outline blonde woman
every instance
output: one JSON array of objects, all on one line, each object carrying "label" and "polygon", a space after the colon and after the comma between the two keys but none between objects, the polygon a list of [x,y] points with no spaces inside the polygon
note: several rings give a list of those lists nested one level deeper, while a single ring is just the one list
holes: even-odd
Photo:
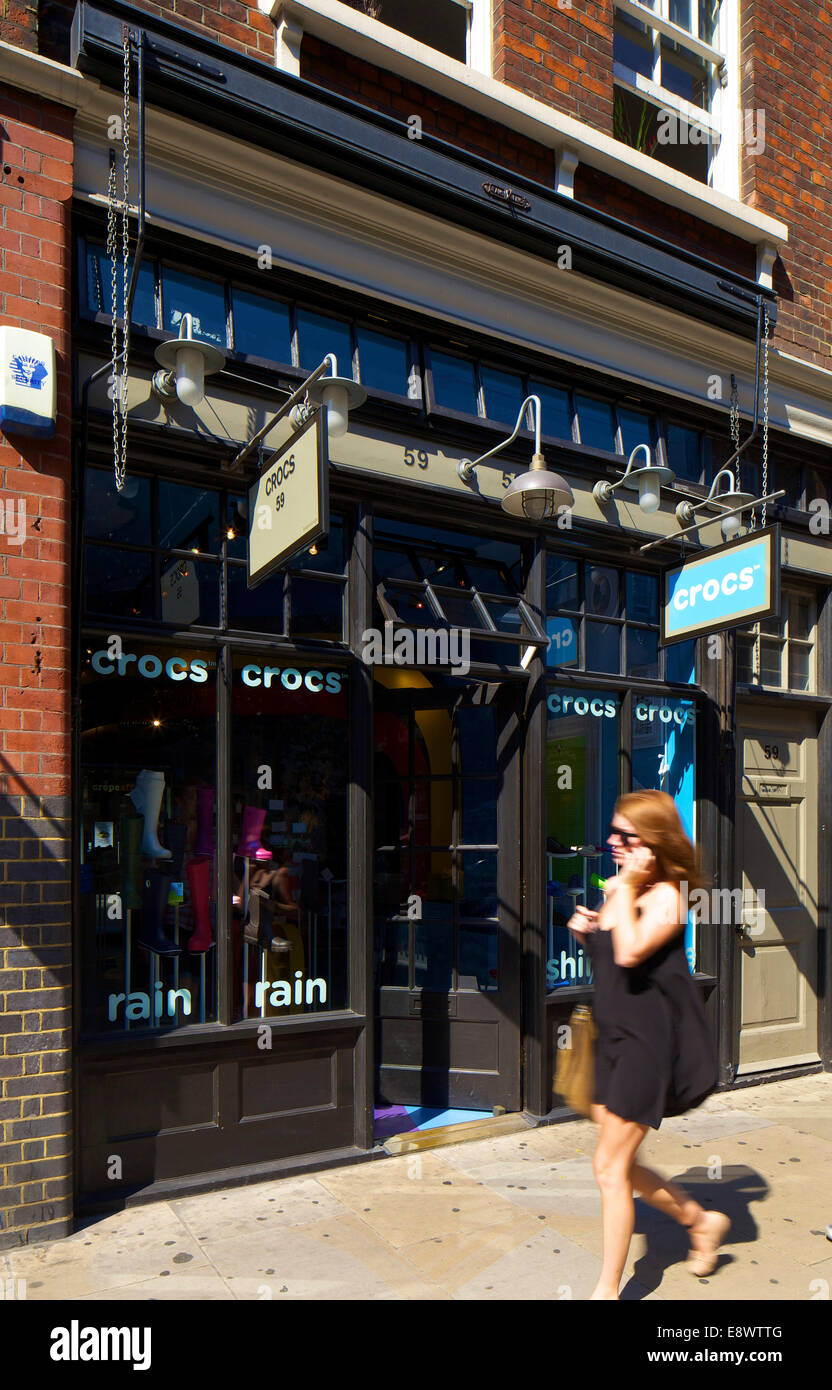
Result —
[{"label": "blonde woman", "polygon": [[658,1129],[663,1117],[679,1114],[700,1104],[718,1083],[717,1062],[700,997],[691,978],[684,949],[685,916],[679,884],[693,888],[701,883],[695,849],[685,834],[673,798],[659,791],[642,791],[620,797],[615,806],[608,839],[619,874],[607,881],[604,904],[597,913],[580,906],[568,924],[592,952],[595,989],[593,1012],[597,1029],[594,1119],[600,1131],[593,1169],[601,1192],[603,1221],[603,1263],[593,1300],[616,1300],[634,1227],[633,1192],[689,1229],[689,1271],[700,1277],[712,1272],[731,1222],[723,1213],[706,1211],[683,1191],[635,1160],[648,1128]]}]

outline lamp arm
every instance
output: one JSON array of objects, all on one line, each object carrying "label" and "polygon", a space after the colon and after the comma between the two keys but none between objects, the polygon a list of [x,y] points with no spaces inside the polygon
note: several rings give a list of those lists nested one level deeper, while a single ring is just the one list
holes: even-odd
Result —
[{"label": "lamp arm", "polygon": [[461,459],[458,470],[465,481],[470,481],[474,471],[479,465],[505,448],[516,438],[522,426],[523,415],[530,403],[535,407],[534,414],[535,454],[540,454],[541,410],[540,398],[536,395],[530,395],[524,399],[519,410],[515,427],[511,434],[487,452],[472,461]]},{"label": "lamp arm", "polygon": [[[781,489],[775,492],[720,513],[717,517],[713,518],[713,523],[724,520],[728,516],[742,513],[762,503],[777,500],[786,494],[786,489]],[[694,530],[698,530],[704,523],[696,521],[691,525],[673,535],[662,536],[640,547],[641,554],[655,547],[685,536]]]},{"label": "lamp arm", "polygon": [[235,471],[252,450],[293,407],[303,399],[309,386],[325,374],[328,365],[332,368],[330,375],[337,376],[337,360],[334,354],[329,353],[318,366],[283,404],[279,410],[268,420],[236,454],[229,465],[229,471]]}]

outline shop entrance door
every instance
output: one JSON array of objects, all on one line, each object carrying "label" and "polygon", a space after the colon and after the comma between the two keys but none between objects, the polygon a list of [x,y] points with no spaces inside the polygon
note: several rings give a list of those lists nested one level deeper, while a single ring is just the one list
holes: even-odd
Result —
[{"label": "shop entrance door", "polygon": [[[746,924],[721,928],[735,931],[741,952],[739,1074],[819,1060],[817,999],[818,947],[817,762],[816,725],[814,714],[780,708],[775,720],[765,710],[738,712],[739,794],[737,817],[737,849]],[[755,900],[764,891],[764,904]]]},{"label": "shop entrance door", "polygon": [[376,1063],[376,1104],[467,1109],[520,1109],[520,797],[519,716],[511,684],[488,685],[424,673],[377,668],[375,687],[374,868]]}]

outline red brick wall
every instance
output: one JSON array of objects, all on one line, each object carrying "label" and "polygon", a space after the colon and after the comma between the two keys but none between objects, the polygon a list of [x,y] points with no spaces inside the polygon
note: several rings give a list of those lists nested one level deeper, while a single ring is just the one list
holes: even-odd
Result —
[{"label": "red brick wall", "polygon": [[[242,0],[211,0],[204,4],[197,0],[166,0],[162,3],[154,3],[150,0],[129,0],[137,9],[165,20],[183,29],[220,42],[225,47],[273,65],[275,58],[275,26],[267,15]],[[41,21],[42,40],[40,50],[46,56],[62,62],[69,62],[69,29],[77,0],[42,0]]]},{"label": "red brick wall", "polygon": [[38,9],[37,0],[0,0],[0,40],[34,52],[38,46]]},{"label": "red brick wall", "polygon": [[38,98],[0,86],[2,141],[0,183],[0,322],[50,334],[57,350],[57,432],[50,441],[0,434],[0,499],[25,505],[26,532],[21,546],[0,535],[0,1003],[0,1247],[65,1232],[72,1211],[70,1093],[71,1022],[70,1001],[71,921],[70,894],[70,543],[70,217],[73,158],[71,113]]},{"label": "red brick wall", "polygon": [[788,223],[790,231],[789,245],[782,252],[774,283],[781,298],[775,344],[829,369],[832,337],[832,205],[829,198],[829,171],[832,166],[832,125],[829,114],[832,97],[832,0],[746,0],[741,8],[743,65],[742,108],[754,114],[752,132],[757,130],[757,110],[765,111],[765,148],[756,156],[745,146],[742,161],[742,195],[749,204]]},{"label": "red brick wall", "polygon": [[494,0],[494,77],[532,97],[611,135],[613,128],[613,0],[573,0],[559,5],[557,0]]}]

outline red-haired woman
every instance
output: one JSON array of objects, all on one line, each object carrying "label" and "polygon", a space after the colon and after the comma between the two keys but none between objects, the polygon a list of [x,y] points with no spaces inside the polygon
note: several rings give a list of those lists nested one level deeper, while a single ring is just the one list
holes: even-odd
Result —
[{"label": "red-haired woman", "polygon": [[700,1104],[718,1083],[717,1062],[701,1002],[689,971],[684,948],[685,911],[681,894],[701,884],[695,849],[685,834],[674,800],[662,791],[642,791],[620,797],[615,806],[608,839],[619,873],[607,882],[604,903],[598,913],[579,906],[568,927],[587,942],[592,953],[595,990],[593,1013],[597,1028],[594,1120],[601,1128],[593,1168],[602,1196],[604,1262],[592,1299],[616,1299],[634,1227],[633,1191],[687,1228],[692,1248],[688,1259],[691,1272],[700,1277],[712,1272],[731,1222],[724,1213],[707,1211],[680,1189],[635,1160],[648,1128],[658,1129],[663,1117],[680,1114]]}]

